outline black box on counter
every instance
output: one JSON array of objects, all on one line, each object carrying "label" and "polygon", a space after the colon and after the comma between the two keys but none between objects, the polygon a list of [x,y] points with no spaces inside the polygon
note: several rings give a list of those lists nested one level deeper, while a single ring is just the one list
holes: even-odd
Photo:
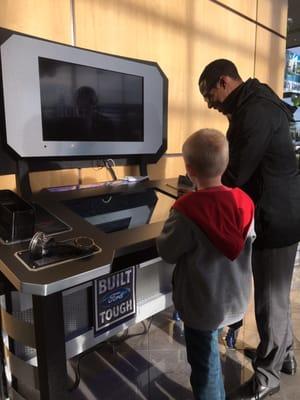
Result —
[{"label": "black box on counter", "polygon": [[12,191],[8,190],[0,190],[0,238],[6,242],[12,242],[31,238],[33,236],[35,225],[35,212],[33,207]]}]

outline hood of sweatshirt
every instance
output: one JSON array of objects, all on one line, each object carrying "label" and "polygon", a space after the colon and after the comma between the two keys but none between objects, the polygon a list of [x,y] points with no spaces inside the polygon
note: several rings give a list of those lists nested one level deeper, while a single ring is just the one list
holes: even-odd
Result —
[{"label": "hood of sweatshirt", "polygon": [[250,96],[254,95],[259,98],[262,98],[269,101],[278,106],[281,110],[285,112],[289,121],[293,120],[293,115],[297,108],[288,104],[279,98],[279,96],[267,85],[260,82],[256,79],[248,79],[244,84],[239,96],[237,107],[238,107],[244,103]]},{"label": "hood of sweatshirt", "polygon": [[230,260],[236,259],[242,250],[244,246],[248,231],[254,216],[254,206],[252,201],[247,194],[237,188],[232,189],[224,186],[218,186],[189,193],[181,197],[174,203],[173,208],[184,215],[195,223],[208,238],[215,247]]},{"label": "hood of sweatshirt", "polygon": [[297,108],[288,104],[279,98],[277,94],[267,85],[262,83],[258,80],[249,78],[246,82],[243,83],[232,92],[225,100],[222,104],[222,112],[225,114],[232,114],[237,110],[246,102],[253,97],[257,99],[263,99],[271,102],[277,106],[286,113],[289,121],[293,121],[293,115]]}]

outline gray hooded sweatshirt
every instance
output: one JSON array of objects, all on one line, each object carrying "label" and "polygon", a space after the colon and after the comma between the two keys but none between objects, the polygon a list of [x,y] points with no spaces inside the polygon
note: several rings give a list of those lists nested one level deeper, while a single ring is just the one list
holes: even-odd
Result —
[{"label": "gray hooded sweatshirt", "polygon": [[253,219],[254,211],[253,201],[239,188],[231,189],[224,186],[220,186],[187,194],[176,201],[157,241],[158,252],[166,262],[176,264],[173,276],[173,298],[174,304],[185,324],[190,328],[202,330],[214,330],[238,321],[242,319],[248,304],[251,287],[251,257],[252,243],[255,238]]}]

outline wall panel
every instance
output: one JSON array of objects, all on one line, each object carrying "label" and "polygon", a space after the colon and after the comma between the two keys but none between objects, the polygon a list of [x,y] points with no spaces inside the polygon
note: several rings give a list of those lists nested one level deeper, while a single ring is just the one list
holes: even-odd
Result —
[{"label": "wall panel", "polygon": [[0,190],[3,189],[7,189],[15,191],[16,190],[16,186],[15,175],[3,175],[5,176],[0,176]]},{"label": "wall panel", "polygon": [[257,0],[258,2],[257,17],[257,21],[266,26],[279,33],[284,36],[286,36],[287,22],[288,4],[288,0]]},{"label": "wall panel", "polygon": [[56,186],[71,185],[78,184],[78,169],[73,169],[67,170],[46,171],[40,172],[35,172],[31,173],[30,178],[30,184],[33,192],[38,191],[44,188],[52,186]]},{"label": "wall panel", "polygon": [[9,29],[44,38],[55,41],[71,44],[71,13],[70,0],[1,0],[0,10],[0,26]]},{"label": "wall panel", "polygon": [[255,76],[261,81],[269,84],[277,94],[281,97],[283,93],[283,85],[285,61],[285,52],[286,40],[272,33],[265,29],[258,27],[257,32],[257,52],[255,68]]},{"label": "wall panel", "polygon": [[149,176],[153,179],[170,178],[176,177],[180,174],[185,174],[185,169],[183,160],[181,156],[177,157],[169,156],[163,156],[158,163],[153,165],[149,165]]},{"label": "wall panel", "polygon": [[219,3],[221,3],[250,18],[254,20],[256,20],[256,0],[219,0]]}]

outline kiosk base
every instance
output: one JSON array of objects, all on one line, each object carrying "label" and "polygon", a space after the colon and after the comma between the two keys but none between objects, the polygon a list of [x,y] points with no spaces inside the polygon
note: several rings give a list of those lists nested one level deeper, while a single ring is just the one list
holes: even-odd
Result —
[{"label": "kiosk base", "polygon": [[[5,337],[6,359],[8,359],[13,378],[11,390],[23,396],[11,398],[32,399],[32,392],[42,400],[61,400],[69,398],[66,368],[66,360],[71,358],[91,348],[122,331],[128,327],[147,318],[148,318],[172,305],[172,296],[171,279],[174,266],[163,262],[159,257],[136,266],[136,313],[133,318],[119,324],[99,335],[95,335],[93,326],[92,281],[46,297],[26,295],[15,291],[6,296],[6,307],[2,304],[3,333]],[[24,376],[27,384],[23,385]],[[31,393],[30,398],[27,393]]]}]

